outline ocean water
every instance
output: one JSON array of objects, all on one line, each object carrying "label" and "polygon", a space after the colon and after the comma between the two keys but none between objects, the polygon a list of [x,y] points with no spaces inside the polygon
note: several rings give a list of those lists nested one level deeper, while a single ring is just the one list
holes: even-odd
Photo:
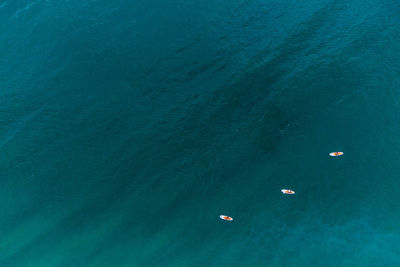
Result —
[{"label": "ocean water", "polygon": [[[400,26],[400,2],[396,0],[307,0],[270,0],[162,1],[158,0],[112,1],[0,0],[0,266],[400,266]],[[282,187],[296,190],[295,196],[281,195]],[[233,223],[219,220],[220,213],[233,216]],[[337,158],[328,157],[331,151],[344,151],[344,156]]]}]

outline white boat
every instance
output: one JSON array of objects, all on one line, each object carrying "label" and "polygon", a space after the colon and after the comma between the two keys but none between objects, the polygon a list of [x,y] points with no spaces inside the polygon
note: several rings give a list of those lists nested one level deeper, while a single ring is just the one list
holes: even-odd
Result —
[{"label": "white boat", "polygon": [[340,156],[344,154],[343,152],[331,152],[329,155],[333,157],[335,157]]},{"label": "white boat", "polygon": [[283,189],[280,191],[284,194],[294,194],[296,193],[292,190],[288,189]]},{"label": "white boat", "polygon": [[229,216],[225,215],[220,215],[220,218],[223,220],[229,221],[233,221],[233,218]]}]

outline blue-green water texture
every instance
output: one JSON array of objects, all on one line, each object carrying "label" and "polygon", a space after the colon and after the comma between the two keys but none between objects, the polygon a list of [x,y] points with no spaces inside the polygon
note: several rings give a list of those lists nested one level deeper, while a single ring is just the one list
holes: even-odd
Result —
[{"label": "blue-green water texture", "polygon": [[[75,0],[0,0],[0,266],[375,266],[400,266],[400,0],[213,0],[137,0],[133,1]],[[222,213],[234,217],[234,222],[223,221],[219,217]],[[281,194],[282,187],[296,191],[295,195]],[[332,151],[344,151],[343,157],[329,157]]]}]

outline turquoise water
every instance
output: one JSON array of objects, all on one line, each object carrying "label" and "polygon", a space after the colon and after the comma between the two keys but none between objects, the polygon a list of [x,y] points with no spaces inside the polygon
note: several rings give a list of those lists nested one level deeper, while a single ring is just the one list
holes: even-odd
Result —
[{"label": "turquoise water", "polygon": [[[395,266],[400,265],[400,207],[399,203],[400,171],[400,2],[392,0],[347,1],[343,0],[276,1],[221,0],[215,1],[121,1],[1,0],[0,8],[0,266]],[[281,195],[282,187],[296,190],[295,196]],[[220,213],[232,216],[235,220],[229,223],[219,219]],[[344,151],[341,158],[328,157],[331,151]]]}]

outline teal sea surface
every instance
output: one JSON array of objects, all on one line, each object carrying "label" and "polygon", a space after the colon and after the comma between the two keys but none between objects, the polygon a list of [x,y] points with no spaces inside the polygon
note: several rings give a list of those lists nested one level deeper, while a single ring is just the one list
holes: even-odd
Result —
[{"label": "teal sea surface", "polygon": [[[166,1],[156,0],[114,1],[94,0],[0,0],[0,266],[307,266],[400,266],[400,0],[266,0]],[[282,195],[281,188],[295,189],[296,195]],[[234,222],[223,221],[219,217],[222,213],[234,217]],[[344,151],[344,156],[334,158],[328,155],[334,151]]]}]

